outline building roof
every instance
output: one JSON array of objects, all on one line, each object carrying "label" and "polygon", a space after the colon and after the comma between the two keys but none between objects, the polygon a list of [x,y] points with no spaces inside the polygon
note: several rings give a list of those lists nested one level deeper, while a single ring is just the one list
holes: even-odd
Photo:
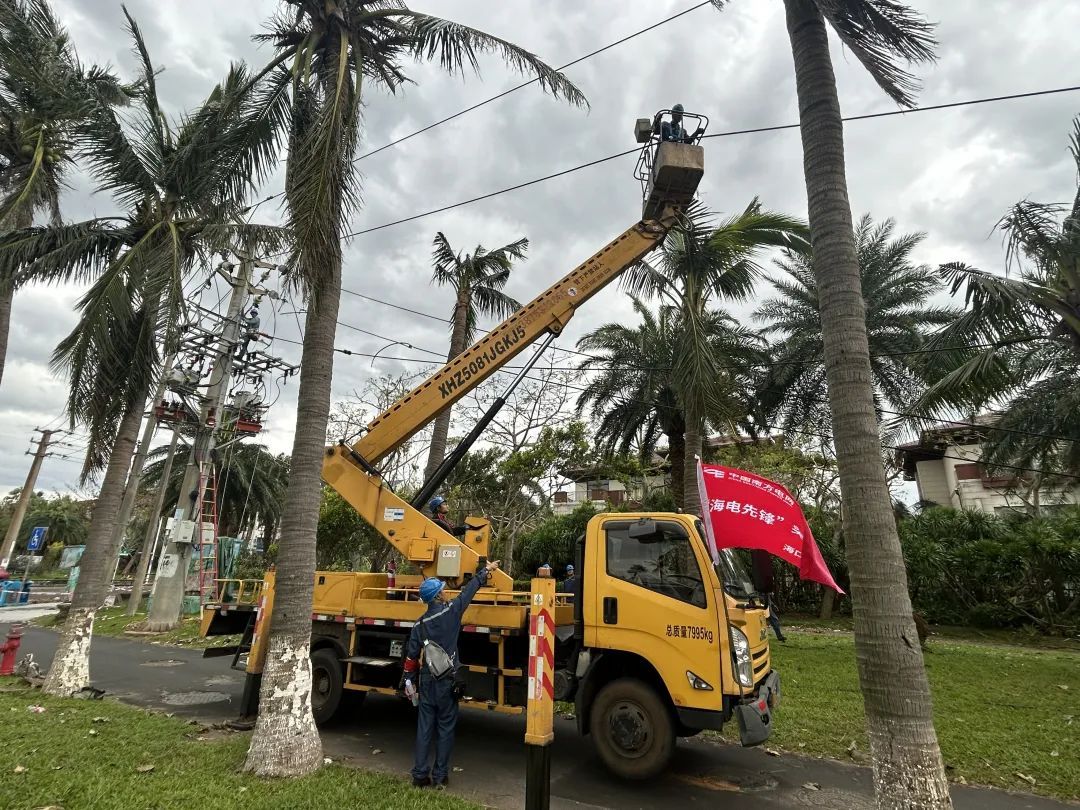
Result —
[{"label": "building roof", "polygon": [[943,421],[922,431],[918,440],[900,445],[896,450],[896,457],[898,464],[902,469],[906,480],[915,480],[916,464],[921,461],[942,459],[948,448],[960,445],[979,445],[985,441],[988,429],[1000,420],[1000,413],[984,413],[965,421]]}]

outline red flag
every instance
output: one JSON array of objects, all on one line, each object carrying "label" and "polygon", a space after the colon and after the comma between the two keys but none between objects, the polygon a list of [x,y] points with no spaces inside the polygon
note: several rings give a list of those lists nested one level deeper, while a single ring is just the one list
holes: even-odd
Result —
[{"label": "red flag", "polygon": [[843,593],[836,584],[821,555],[799,504],[782,485],[747,471],[698,462],[698,481],[707,536],[715,562],[719,548],[740,548],[761,549],[790,563],[799,569],[801,578],[817,582]]}]

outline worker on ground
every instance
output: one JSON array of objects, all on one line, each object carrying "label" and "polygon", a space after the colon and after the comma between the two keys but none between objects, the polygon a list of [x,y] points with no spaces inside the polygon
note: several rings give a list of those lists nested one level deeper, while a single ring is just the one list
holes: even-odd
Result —
[{"label": "worker on ground", "polygon": [[455,537],[462,537],[470,530],[477,530],[482,527],[471,526],[467,524],[459,526],[455,526],[448,520],[449,507],[446,499],[440,496],[435,496],[429,503],[429,509],[431,513],[433,521],[437,524],[445,531]]},{"label": "worker on ground", "polygon": [[565,569],[566,577],[562,587],[562,592],[569,594],[567,602],[573,603],[577,590],[578,585],[573,564],[568,564]]},{"label": "worker on ground", "polygon": [[692,143],[701,132],[702,128],[691,135],[687,134],[683,124],[684,107],[680,102],[672,106],[670,122],[660,120],[661,114],[658,113],[657,117],[654,121],[654,132],[658,127],[661,141],[670,141],[682,143]]},{"label": "worker on ground", "polygon": [[[413,786],[421,787],[433,785],[438,789],[444,789],[448,782],[449,764],[458,712],[458,697],[455,690],[455,678],[458,667],[458,641],[463,613],[479,589],[499,565],[498,561],[489,561],[465,585],[456,599],[447,600],[444,594],[445,582],[436,578],[425,579],[419,587],[420,598],[427,604],[427,611],[413,627],[407,643],[403,677],[404,692],[412,699],[418,694],[418,719],[414,766],[411,772]],[[429,764],[432,744],[435,748],[434,765]]]}]

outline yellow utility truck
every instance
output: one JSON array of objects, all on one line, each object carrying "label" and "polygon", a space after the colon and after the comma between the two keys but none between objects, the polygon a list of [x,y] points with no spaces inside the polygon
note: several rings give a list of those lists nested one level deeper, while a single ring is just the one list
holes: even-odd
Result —
[{"label": "yellow utility truck", "polygon": [[[723,550],[714,565],[700,521],[693,514],[669,513],[604,513],[593,517],[576,545],[577,588],[556,598],[553,676],[548,692],[557,700],[574,702],[579,732],[590,735],[601,758],[613,772],[627,778],[647,778],[666,768],[678,736],[689,736],[736,718],[744,746],[766,741],[780,696],[779,676],[772,668],[766,634],[766,608],[739,558]],[[694,137],[664,141],[661,125],[669,110],[638,121],[635,132],[643,147],[637,173],[644,190],[643,218],[372,420],[359,442],[328,447],[322,477],[425,576],[444,577],[450,589],[461,586],[488,557],[490,526],[483,518],[467,518],[473,528],[459,539],[444,531],[421,510],[539,357],[584,302],[659,245],[692,200],[703,173],[703,116]],[[422,576],[320,571],[315,574],[312,622],[313,710],[321,723],[369,693],[398,694],[406,638],[425,607],[416,594]],[[460,648],[463,706],[510,714],[524,714],[529,684],[529,628],[532,593],[515,591],[510,576],[497,570],[465,613]],[[380,461],[444,410],[537,340],[541,343],[498,400],[410,502],[395,493],[380,475]],[[261,582],[220,580],[216,600],[203,606],[202,634],[244,633],[240,647],[211,649],[210,654],[233,655],[233,665],[248,672],[243,711],[253,715],[274,597],[274,572]]]}]

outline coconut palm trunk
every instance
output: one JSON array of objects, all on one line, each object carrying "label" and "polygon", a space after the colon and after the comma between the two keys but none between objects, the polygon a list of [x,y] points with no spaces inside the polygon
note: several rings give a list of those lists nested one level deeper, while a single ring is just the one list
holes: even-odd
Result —
[{"label": "coconut palm trunk", "polygon": [[14,286],[9,282],[0,280],[0,382],[2,382],[9,336],[11,311],[14,293]]},{"label": "coconut palm trunk", "polygon": [[681,504],[684,511],[691,514],[701,515],[701,505],[697,482],[697,458],[701,455],[703,442],[702,431],[702,419],[696,407],[688,403],[686,410],[683,454],[682,463],[682,496]]},{"label": "coconut palm trunk", "polygon": [[676,504],[683,504],[685,480],[685,464],[686,446],[685,427],[681,419],[679,424],[671,426],[673,429],[665,434],[668,441],[668,460],[670,472],[670,492]]},{"label": "coconut palm trunk", "polygon": [[152,560],[160,527],[160,522],[166,488],[170,477],[179,437],[179,431],[173,430],[159,487],[155,498],[153,507],[150,511],[131,592],[129,597],[126,615],[133,616],[138,612],[143,594],[143,588]]},{"label": "coconut palm trunk", "polygon": [[932,702],[907,588],[906,572],[881,459],[881,442],[875,413],[865,314],[845,172],[843,129],[825,22],[817,6],[807,0],[784,0],[796,77],[814,267],[819,286],[825,360],[842,497],[845,509],[845,538],[852,590],[856,652],[874,771],[877,805],[884,810],[952,806],[932,719]]},{"label": "coconut palm trunk", "polygon": [[[445,457],[453,406],[447,408],[436,417],[433,424],[432,438],[424,476],[425,481],[431,477]],[[467,289],[458,293],[453,318],[451,340],[446,362],[452,361],[467,348],[469,302]]]},{"label": "coconut palm trunk", "polygon": [[340,253],[315,298],[310,302],[305,324],[297,416],[288,489],[285,498],[278,555],[274,605],[270,619],[272,628],[260,694],[259,714],[244,769],[262,776],[293,776],[313,771],[322,764],[322,745],[311,711],[311,686],[310,645],[317,523],[320,503],[323,450],[330,404],[336,324],[340,300],[341,272]]},{"label": "coconut palm trunk", "polygon": [[288,0],[260,38],[274,42],[278,51],[274,64],[292,66],[266,73],[289,100],[289,111],[280,117],[288,142],[285,187],[289,226],[294,238],[294,281],[308,302],[295,436],[278,553],[276,587],[258,717],[243,770],[257,774],[299,776],[314,770],[322,764],[321,745],[311,712],[309,647],[322,462],[330,402],[335,330],[341,289],[341,239],[348,215],[360,202],[359,176],[353,161],[360,139],[360,103],[368,81],[393,91],[408,79],[400,62],[407,57],[436,61],[450,72],[477,65],[476,55],[481,51],[502,53],[516,68],[538,74],[542,88],[582,104],[585,97],[560,74],[526,51],[476,30],[410,10],[401,3],[379,3],[362,0]]},{"label": "coconut palm trunk", "polygon": [[[9,339],[11,312],[15,290],[15,286],[9,279],[0,279],[0,382],[2,382],[6,361],[6,355]],[[16,231],[29,227],[33,222],[33,213],[30,208],[24,206],[13,212],[11,230]]]},{"label": "coconut palm trunk", "polygon": [[134,453],[143,414],[143,400],[128,407],[120,423],[117,435],[94,507],[77,585],[73,594],[70,611],[60,634],[57,649],[42,689],[47,695],[68,696],[90,684],[89,655],[94,617],[110,593],[119,537],[115,531],[116,517],[121,507],[130,464]]}]

